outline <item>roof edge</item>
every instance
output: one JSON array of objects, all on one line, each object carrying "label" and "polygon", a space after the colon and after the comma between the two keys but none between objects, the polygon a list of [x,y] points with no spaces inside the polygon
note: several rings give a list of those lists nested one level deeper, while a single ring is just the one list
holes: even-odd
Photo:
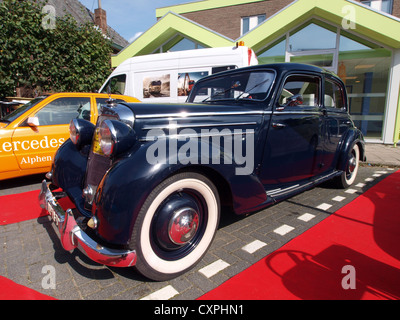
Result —
[{"label": "roof edge", "polygon": [[156,9],[156,17],[158,18],[163,16],[170,11],[172,11],[178,14],[188,13],[197,11],[201,11],[232,6],[245,4],[265,1],[267,0],[224,0],[222,4],[220,0],[203,0],[201,1],[192,2],[179,5],[175,5],[171,6],[163,7]]},{"label": "roof edge", "polygon": [[[235,41],[187,18],[173,12],[169,12],[156,22],[152,27],[142,34],[119,53],[111,58],[113,67],[117,66],[130,57],[134,56],[144,48],[148,43],[153,42],[156,38],[163,37],[163,33],[161,30],[167,31],[173,29],[178,33],[193,39],[205,45],[210,45],[210,47],[219,46],[229,46],[234,45]],[[192,26],[191,28],[187,28],[188,24]],[[167,27],[165,29],[165,23]]]}]

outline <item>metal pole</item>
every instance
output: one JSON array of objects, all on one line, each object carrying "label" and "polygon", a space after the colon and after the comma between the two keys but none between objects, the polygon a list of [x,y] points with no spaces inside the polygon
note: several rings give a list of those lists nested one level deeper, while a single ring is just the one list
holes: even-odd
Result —
[{"label": "metal pole", "polygon": [[98,0],[98,8],[101,9],[101,0]]}]

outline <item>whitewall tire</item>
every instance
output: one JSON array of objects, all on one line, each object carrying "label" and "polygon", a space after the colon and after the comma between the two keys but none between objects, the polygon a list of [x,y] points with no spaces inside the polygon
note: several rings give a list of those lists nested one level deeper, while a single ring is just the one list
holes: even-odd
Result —
[{"label": "whitewall tire", "polygon": [[337,182],[338,186],[341,188],[347,188],[353,184],[354,183],[358,173],[360,157],[360,152],[359,148],[357,144],[355,144],[352,149],[348,156],[348,160],[347,161],[345,170],[342,174],[342,175],[338,177]]},{"label": "whitewall tire", "polygon": [[220,214],[220,202],[217,190],[213,183],[205,177],[197,173],[186,172],[178,174],[164,181],[151,192],[140,210],[131,238],[130,247],[136,250],[137,256],[136,269],[145,276],[153,280],[162,281],[174,278],[194,267],[206,253],[214,238],[218,227]]}]

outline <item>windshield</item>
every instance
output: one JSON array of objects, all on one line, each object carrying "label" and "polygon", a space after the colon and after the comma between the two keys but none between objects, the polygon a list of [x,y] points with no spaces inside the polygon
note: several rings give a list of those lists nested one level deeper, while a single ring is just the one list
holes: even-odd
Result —
[{"label": "windshield", "polygon": [[223,100],[239,100],[243,99],[260,101],[266,99],[276,74],[272,71],[261,70],[263,71],[258,71],[236,72],[231,74],[214,77],[207,80],[198,82],[193,89],[189,97],[188,102],[213,102]]},{"label": "windshield", "polygon": [[32,100],[26,104],[20,107],[11,113],[5,116],[0,122],[5,122],[9,123],[13,121],[19,117],[21,115],[32,108],[33,107],[46,98],[48,97],[46,96],[41,96]]}]

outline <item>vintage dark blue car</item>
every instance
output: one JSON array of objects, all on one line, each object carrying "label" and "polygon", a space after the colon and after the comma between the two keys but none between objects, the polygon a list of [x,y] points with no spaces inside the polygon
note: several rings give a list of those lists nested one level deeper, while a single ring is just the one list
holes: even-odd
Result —
[{"label": "vintage dark blue car", "polygon": [[[341,188],[347,188],[355,181],[360,161],[365,160],[365,146],[362,134],[354,125],[348,112],[348,99],[344,84],[337,76],[318,67],[298,64],[273,64],[243,68],[216,74],[202,79],[195,84],[186,104],[110,104],[103,109],[96,126],[82,119],[73,120],[70,126],[71,138],[61,146],[55,157],[52,170],[47,176],[52,182],[48,185],[44,180],[39,201],[59,228],[63,247],[69,251],[79,246],[92,260],[106,265],[124,267],[133,266],[146,277],[156,280],[171,279],[189,270],[203,257],[212,242],[218,227],[221,210],[242,214],[255,212],[330,179]],[[58,200],[67,196],[72,202],[71,208],[63,208]]]}]

